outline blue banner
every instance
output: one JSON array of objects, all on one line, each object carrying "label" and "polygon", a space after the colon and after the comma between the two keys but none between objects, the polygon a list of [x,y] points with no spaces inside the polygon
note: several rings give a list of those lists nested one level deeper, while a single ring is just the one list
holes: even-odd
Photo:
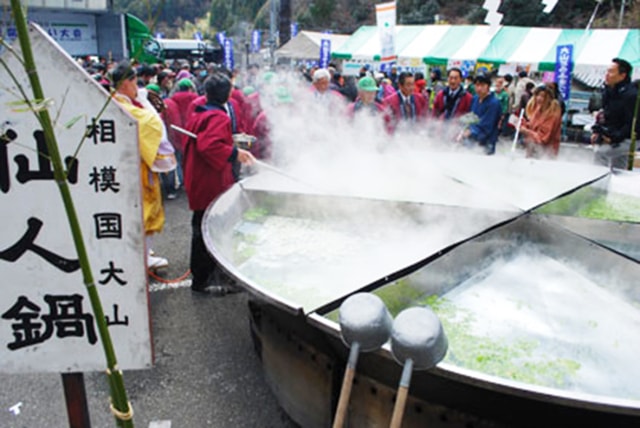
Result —
[{"label": "blue banner", "polygon": [[561,45],[557,47],[556,56],[555,77],[558,87],[559,93],[564,101],[568,101],[570,96],[571,78],[571,73],[573,65],[573,45]]},{"label": "blue banner", "polygon": [[225,41],[226,37],[226,33],[224,31],[216,34],[216,37],[220,45],[220,46],[224,46]]},{"label": "blue banner", "polygon": [[393,66],[397,67],[397,66],[396,62],[386,62],[380,64],[379,67],[380,72],[385,73],[390,73]]},{"label": "blue banner", "polygon": [[328,39],[321,39],[320,51],[319,68],[328,68],[330,60],[331,52],[331,41]]},{"label": "blue banner", "polygon": [[253,53],[257,53],[260,51],[261,43],[261,34],[260,30],[253,30],[252,34],[251,45],[251,52]]},{"label": "blue banner", "polygon": [[293,22],[290,24],[291,32],[291,38],[293,38],[298,34],[299,30],[299,26],[297,22]]},{"label": "blue banner", "polygon": [[10,41],[12,42],[17,39],[18,36],[16,27],[8,27],[7,29],[7,33],[6,38]]},{"label": "blue banner", "polygon": [[224,64],[227,69],[232,70],[234,69],[234,63],[233,44],[233,40],[230,38],[225,38],[224,43]]}]

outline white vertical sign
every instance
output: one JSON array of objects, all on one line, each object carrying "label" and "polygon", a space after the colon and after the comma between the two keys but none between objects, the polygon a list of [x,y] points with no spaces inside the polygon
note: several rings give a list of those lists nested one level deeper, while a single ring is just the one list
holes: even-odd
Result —
[{"label": "white vertical sign", "polygon": [[[14,103],[21,100],[18,88],[4,68],[0,69],[0,210],[3,226],[0,232],[0,270],[3,280],[0,307],[0,372],[73,372],[105,369],[105,359],[89,297],[84,284],[64,207],[53,174],[41,126],[31,111],[19,111]],[[69,167],[67,177],[78,214],[95,280],[121,369],[149,368],[152,362],[150,329],[144,253],[137,123],[113,101],[99,118],[98,113],[109,95],[86,73],[40,28],[32,25],[29,30],[34,56],[62,157]],[[29,80],[20,63],[11,53],[5,51],[1,56],[28,95],[32,96]],[[73,156],[86,130],[90,131],[74,162]]]},{"label": "white vertical sign", "polygon": [[396,60],[395,37],[396,13],[396,2],[389,2],[376,5],[376,18],[381,47],[381,62]]}]

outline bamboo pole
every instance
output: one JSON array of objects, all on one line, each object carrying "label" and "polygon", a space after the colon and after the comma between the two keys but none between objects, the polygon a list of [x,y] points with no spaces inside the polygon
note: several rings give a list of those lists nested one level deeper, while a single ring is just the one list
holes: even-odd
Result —
[{"label": "bamboo pole", "polygon": [[[111,410],[115,417],[117,426],[124,428],[133,428],[133,412],[127,397],[122,374],[117,365],[117,361],[99,295],[96,288],[80,225],[69,187],[66,180],[66,173],[64,169],[49,112],[45,107],[37,112],[38,119],[43,130],[53,169],[54,179],[58,186],[65,208],[81,268],[84,283],[88,293],[106,358],[108,379],[111,393]],[[37,71],[29,38],[26,20],[19,0],[11,0],[11,7],[15,21],[19,40],[23,55],[24,66],[36,101],[45,99]]]},{"label": "bamboo pole", "polygon": [[628,156],[628,170],[633,170],[634,166],[636,149],[637,143],[636,145],[637,137],[636,128],[638,119],[638,115],[640,108],[640,88],[638,84],[636,87],[638,93],[637,94],[632,123],[631,132],[631,143]]}]

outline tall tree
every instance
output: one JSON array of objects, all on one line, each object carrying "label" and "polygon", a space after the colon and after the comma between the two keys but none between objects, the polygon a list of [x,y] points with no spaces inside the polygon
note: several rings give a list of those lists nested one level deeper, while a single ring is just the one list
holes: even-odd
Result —
[{"label": "tall tree", "polygon": [[316,27],[327,28],[332,28],[332,15],[336,4],[336,0],[315,0],[311,5],[309,9],[311,17]]},{"label": "tall tree", "polygon": [[229,1],[225,0],[212,0],[210,12],[210,24],[216,32],[228,30],[233,26],[235,22],[233,14],[231,12],[231,5]]},{"label": "tall tree", "polygon": [[503,0],[499,8],[499,12],[503,13],[502,25],[522,26],[529,27],[534,26],[543,27],[547,25],[550,20],[548,15],[543,13],[544,6],[540,0]]},{"label": "tall tree", "polygon": [[429,1],[417,2],[414,8],[402,14],[399,18],[399,23],[410,25],[416,25],[433,24],[435,21],[435,15],[439,14],[440,6],[437,0],[427,0]]}]

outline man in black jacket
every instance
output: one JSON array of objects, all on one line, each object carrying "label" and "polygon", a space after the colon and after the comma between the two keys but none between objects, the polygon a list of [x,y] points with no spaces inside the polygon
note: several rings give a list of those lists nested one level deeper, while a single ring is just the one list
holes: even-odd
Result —
[{"label": "man in black jacket", "polygon": [[602,99],[603,107],[597,116],[596,123],[592,128],[591,142],[596,145],[594,156],[595,163],[613,168],[626,169],[628,164],[632,123],[633,119],[637,89],[631,82],[632,66],[625,59],[614,58],[606,73]]}]

